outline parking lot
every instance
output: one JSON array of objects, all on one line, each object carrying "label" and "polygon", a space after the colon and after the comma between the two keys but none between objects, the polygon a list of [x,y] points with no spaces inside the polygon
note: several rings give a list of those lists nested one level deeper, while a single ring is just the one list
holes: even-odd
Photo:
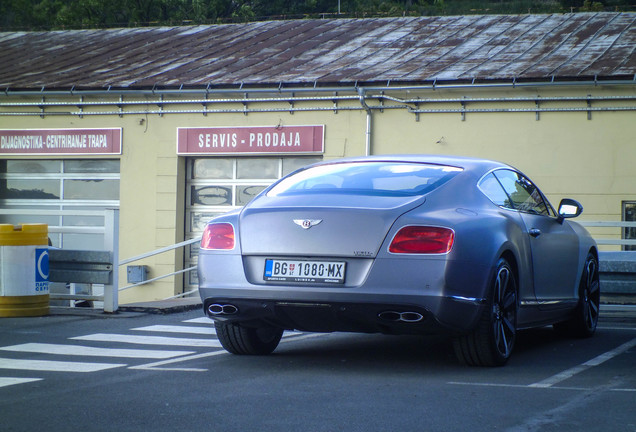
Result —
[{"label": "parking lot", "polygon": [[596,336],[582,340],[562,338],[549,328],[521,332],[514,355],[504,368],[472,368],[457,364],[450,344],[443,338],[348,334],[287,333],[278,349],[269,357],[232,356],[221,349],[209,320],[199,310],[163,315],[127,312],[108,317],[100,313],[60,314],[37,318],[11,318],[0,320],[0,409],[3,414],[3,430],[88,430],[339,431],[425,430],[430,431],[636,431],[636,320],[633,315],[605,308]]}]

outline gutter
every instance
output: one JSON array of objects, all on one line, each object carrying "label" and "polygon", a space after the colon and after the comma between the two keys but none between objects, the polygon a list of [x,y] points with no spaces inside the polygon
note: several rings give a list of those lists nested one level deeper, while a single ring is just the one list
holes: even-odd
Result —
[{"label": "gutter", "polygon": [[360,103],[366,112],[366,120],[365,143],[365,155],[368,156],[371,154],[371,138],[372,116],[372,111],[366,102],[365,95],[365,89],[358,87],[358,91]]},{"label": "gutter", "polygon": [[452,82],[440,83],[436,80],[428,84],[376,84],[370,83],[361,87],[357,82],[354,86],[346,85],[340,86],[331,84],[323,87],[317,84],[304,86],[300,85],[286,87],[282,85],[266,87],[249,87],[242,84],[236,87],[213,88],[209,86],[201,86],[197,88],[187,87],[141,89],[113,88],[78,90],[74,86],[68,90],[63,90],[59,88],[48,90],[44,86],[37,90],[25,89],[13,91],[9,85],[0,90],[0,95],[9,96],[64,96],[83,95],[87,96],[96,95],[102,96],[109,95],[132,95],[145,96],[197,94],[206,96],[212,94],[263,93],[321,93],[346,92],[359,93],[361,89],[368,92],[390,91],[460,89],[468,88],[473,89],[486,89],[495,88],[506,89],[539,87],[544,88],[583,86],[587,87],[636,85],[636,73],[632,79],[598,79],[559,81],[554,79],[543,81],[533,81],[521,82],[514,79],[507,81],[479,82]]}]

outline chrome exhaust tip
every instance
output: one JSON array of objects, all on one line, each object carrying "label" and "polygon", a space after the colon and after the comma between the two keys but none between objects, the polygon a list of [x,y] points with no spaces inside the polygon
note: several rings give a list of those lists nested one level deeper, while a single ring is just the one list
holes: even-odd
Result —
[{"label": "chrome exhaust tip", "polygon": [[389,311],[385,311],[378,314],[378,317],[383,320],[394,322],[416,323],[423,320],[424,316],[417,312],[408,311],[406,312]]},{"label": "chrome exhaust tip", "polygon": [[208,313],[213,316],[224,315],[232,315],[238,313],[238,307],[230,304],[212,304],[208,306]]}]

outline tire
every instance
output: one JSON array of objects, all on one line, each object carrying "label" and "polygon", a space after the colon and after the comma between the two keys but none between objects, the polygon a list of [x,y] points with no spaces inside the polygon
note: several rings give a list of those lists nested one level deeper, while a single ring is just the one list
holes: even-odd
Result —
[{"label": "tire", "polygon": [[283,329],[272,327],[262,327],[258,328],[244,327],[235,324],[215,322],[215,327],[218,339],[225,350],[233,354],[242,355],[266,355],[272,353],[278,345],[282,337]]},{"label": "tire", "polygon": [[516,330],[518,307],[516,278],[511,265],[502,257],[497,263],[496,270],[494,274],[488,305],[484,310],[477,326],[471,333],[459,337],[454,340],[454,347],[456,355],[461,362],[473,366],[502,366],[507,362],[513,350],[516,338]]},{"label": "tire", "polygon": [[586,259],[581,278],[579,289],[579,299],[576,308],[572,317],[567,321],[555,324],[554,329],[560,333],[568,336],[585,338],[591,336],[595,333],[599,318],[600,298],[599,266],[598,261],[591,252]]}]

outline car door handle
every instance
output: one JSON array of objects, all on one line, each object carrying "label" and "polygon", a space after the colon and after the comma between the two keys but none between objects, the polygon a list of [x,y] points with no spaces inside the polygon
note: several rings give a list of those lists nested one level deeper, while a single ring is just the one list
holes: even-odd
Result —
[{"label": "car door handle", "polygon": [[529,235],[535,238],[541,235],[541,231],[538,229],[534,228],[529,230]]}]

